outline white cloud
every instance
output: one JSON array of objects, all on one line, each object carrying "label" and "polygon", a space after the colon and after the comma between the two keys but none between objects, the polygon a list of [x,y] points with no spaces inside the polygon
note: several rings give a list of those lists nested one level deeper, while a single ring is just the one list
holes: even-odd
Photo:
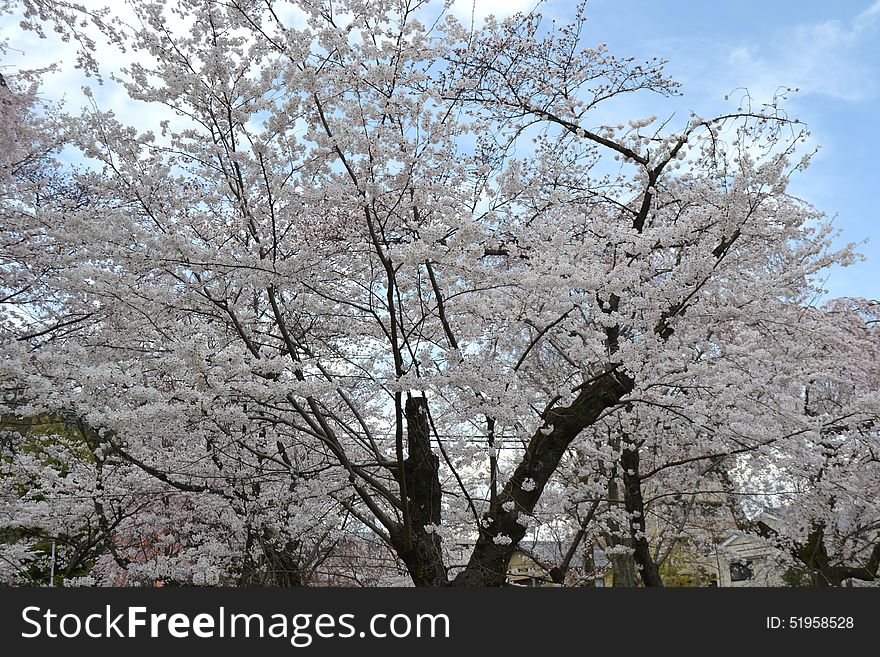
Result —
[{"label": "white cloud", "polygon": [[880,16],[880,0],[877,0],[875,3],[858,15],[854,21],[855,28],[860,28],[867,23],[870,23],[875,20]]},{"label": "white cloud", "polygon": [[822,94],[849,101],[863,100],[874,97],[879,92],[875,69],[876,64],[865,60],[865,53],[877,39],[880,22],[880,0],[851,20],[829,20],[818,23],[796,25],[779,34],[772,44],[738,44],[730,49],[727,60],[733,74],[758,97],[766,99],[781,85],[800,88],[803,92]]}]

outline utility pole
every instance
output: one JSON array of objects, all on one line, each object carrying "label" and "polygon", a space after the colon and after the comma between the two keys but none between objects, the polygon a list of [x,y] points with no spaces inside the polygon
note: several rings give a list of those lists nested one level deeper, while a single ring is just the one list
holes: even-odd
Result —
[{"label": "utility pole", "polygon": [[53,537],[51,547],[50,575],[50,581],[49,586],[52,587],[54,586],[56,552],[56,541]]}]

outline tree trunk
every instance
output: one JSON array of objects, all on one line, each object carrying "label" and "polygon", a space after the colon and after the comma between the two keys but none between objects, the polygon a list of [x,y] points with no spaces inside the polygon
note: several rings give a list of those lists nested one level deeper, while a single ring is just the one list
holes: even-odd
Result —
[{"label": "tree trunk", "polygon": [[635,562],[632,554],[613,554],[610,558],[612,569],[612,587],[620,587],[633,588],[637,586],[635,574]]},{"label": "tree trunk", "polygon": [[[237,585],[248,587],[301,587],[306,585],[300,561],[299,543],[295,541],[289,541],[282,547],[277,547],[272,532],[264,530],[260,535],[249,533],[247,544],[249,548],[258,543],[262,555],[257,561],[248,556],[238,579]],[[250,556],[250,548],[246,552]]]},{"label": "tree trunk", "polygon": [[563,455],[581,431],[595,422],[605,410],[615,405],[633,389],[634,382],[626,375],[612,370],[583,385],[578,395],[570,406],[550,409],[544,416],[544,425],[537,430],[530,440],[522,460],[484,516],[478,539],[467,566],[454,579],[453,584],[460,586],[500,586],[504,584],[510,558],[525,534],[525,525],[519,523],[521,516],[531,514],[547,483],[556,470]]},{"label": "tree trunk", "polygon": [[641,488],[641,479],[639,474],[640,460],[638,445],[630,441],[626,441],[620,457],[620,461],[624,486],[624,501],[626,510],[630,516],[629,523],[631,536],[633,544],[633,557],[637,565],[644,586],[663,586],[658,567],[651,554],[646,531],[646,523],[644,501]]},{"label": "tree trunk", "polygon": [[824,523],[815,523],[812,527],[805,544],[800,545],[795,548],[795,555],[810,569],[812,584],[816,587],[837,587],[841,585],[842,579],[837,569],[831,564],[824,541]]},{"label": "tree trunk", "polygon": [[[623,554],[613,553],[609,556],[612,569],[612,587],[632,588],[637,586],[635,574],[635,563],[631,552]],[[621,545],[631,548],[631,540],[628,534],[624,532],[612,515],[608,522],[610,532],[604,532],[603,536],[608,547],[613,549]],[[620,495],[615,474],[611,473],[608,482],[608,498],[611,504],[619,503]]]},{"label": "tree trunk", "polygon": [[406,399],[405,412],[407,431],[407,457],[404,462],[404,474],[408,523],[400,524],[391,534],[391,539],[399,556],[406,566],[415,586],[435,586],[444,585],[449,581],[443,558],[440,536],[433,530],[440,526],[442,494],[439,479],[439,459],[431,449],[427,407],[427,400],[423,397],[410,397]]}]

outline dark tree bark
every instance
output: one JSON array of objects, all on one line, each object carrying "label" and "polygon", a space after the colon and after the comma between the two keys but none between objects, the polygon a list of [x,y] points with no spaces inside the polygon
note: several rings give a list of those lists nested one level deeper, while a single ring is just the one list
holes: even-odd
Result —
[{"label": "dark tree bark", "polygon": [[409,397],[405,404],[405,413],[407,433],[407,456],[403,465],[406,496],[406,522],[397,526],[391,533],[391,539],[399,556],[406,566],[416,586],[435,586],[447,584],[448,579],[447,572],[443,559],[440,537],[436,532],[426,530],[426,526],[439,527],[441,522],[441,509],[442,495],[439,479],[439,457],[431,450],[427,402],[424,397]]},{"label": "dark tree bark", "polygon": [[620,462],[624,487],[624,501],[626,510],[630,516],[630,533],[633,545],[633,557],[637,565],[642,582],[646,586],[663,586],[658,567],[651,554],[646,532],[645,506],[641,486],[639,445],[630,441],[626,441],[620,457]]},{"label": "dark tree bark", "polygon": [[[586,515],[580,522],[580,526],[561,561],[558,565],[550,569],[549,573],[552,581],[557,584],[563,584],[568,573],[573,560],[580,550],[580,546],[586,534],[587,528],[592,521],[598,508],[600,500],[596,499],[592,504]],[[591,573],[595,571],[595,563],[592,553],[592,546],[589,544],[584,552],[584,567],[586,572]]]},{"label": "dark tree bark", "polygon": [[237,585],[255,587],[261,586],[274,587],[302,587],[307,585],[305,580],[300,557],[300,545],[298,541],[288,541],[284,546],[276,546],[269,532],[264,532],[260,537],[252,536],[260,545],[262,554],[260,559],[255,562],[249,559],[242,571]]},{"label": "dark tree bark", "polygon": [[[638,586],[635,575],[635,564],[631,551],[625,553],[611,553],[610,560],[612,571],[612,587],[629,588]],[[629,534],[625,533],[613,517],[608,522],[610,531],[602,532],[608,548],[615,548],[622,545],[631,550],[632,546]],[[608,486],[608,496],[610,503],[615,504],[620,500],[620,493],[618,487],[615,468],[609,477]]]},{"label": "dark tree bark", "polygon": [[875,581],[880,565],[880,542],[873,547],[871,554],[865,564],[861,566],[834,565],[827,552],[824,539],[825,523],[814,523],[805,543],[795,546],[793,553],[811,572],[813,585],[817,587],[840,587],[845,579],[855,579],[863,581]]},{"label": "dark tree bark", "polygon": [[635,574],[635,562],[632,553],[615,554],[610,557],[612,569],[612,586],[618,588],[633,588],[637,586],[637,580]]},{"label": "dark tree bark", "polygon": [[580,432],[595,422],[603,412],[619,403],[621,399],[633,389],[634,381],[623,373],[611,370],[584,384],[570,406],[549,409],[544,416],[544,424],[531,438],[521,461],[484,516],[478,539],[467,566],[454,579],[453,586],[500,586],[504,584],[509,561],[525,533],[526,527],[518,522],[523,515],[530,515],[550,478],[556,470],[563,455]]}]

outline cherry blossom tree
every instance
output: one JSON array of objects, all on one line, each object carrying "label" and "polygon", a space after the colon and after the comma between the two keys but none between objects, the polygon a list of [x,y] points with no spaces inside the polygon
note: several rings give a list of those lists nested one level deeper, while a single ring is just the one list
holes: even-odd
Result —
[{"label": "cherry blossom tree", "polygon": [[766,519],[737,516],[737,525],[776,544],[808,572],[815,586],[839,586],[845,579],[871,583],[877,579],[880,555],[880,510],[877,506],[878,474],[878,360],[877,303],[860,299],[835,300],[820,309],[806,309],[803,323],[815,340],[799,346],[795,359],[801,384],[798,398],[801,428],[785,437],[786,444],[750,451],[737,472],[723,472],[725,487],[749,496],[773,493],[772,516]]},{"label": "cherry blossom tree", "polygon": [[[795,305],[780,311],[773,324],[751,320],[721,341],[717,335],[708,351],[696,351],[678,385],[664,386],[658,394],[584,433],[592,441],[579,448],[580,498],[596,501],[616,484],[621,495],[606,494],[627,512],[620,521],[645,585],[661,585],[660,567],[679,544],[704,554],[737,529],[756,534],[816,572],[824,582],[838,585],[845,578],[874,581],[877,513],[872,504],[876,487],[876,357],[875,303],[858,300],[839,300],[816,309]],[[759,385],[752,382],[751,355],[759,350],[763,359],[777,364]],[[838,535],[838,553],[820,558],[819,535],[824,531]],[[706,498],[720,506],[713,521],[693,522]]]},{"label": "cherry blossom tree", "polygon": [[[148,506],[103,535],[112,562],[125,571],[136,558],[110,553],[144,534],[169,536],[163,564],[198,571],[180,580],[213,583],[256,559],[264,572],[303,572],[339,535],[369,532],[404,566],[414,585],[502,585],[509,560],[524,538],[554,527],[576,536],[558,575],[593,536],[635,560],[644,585],[663,584],[645,525],[655,497],[686,494],[697,478],[725,463],[754,468],[764,458],[786,478],[815,482],[825,470],[813,450],[823,430],[859,432],[860,448],[876,448],[870,378],[854,376],[844,409],[821,408],[812,391],[836,364],[810,360],[844,340],[833,318],[814,309],[822,269],[852,260],[852,249],[831,250],[832,227],[818,211],[786,190],[789,178],[808,164],[805,127],[782,111],[782,96],[759,107],[748,98],[720,117],[643,117],[607,125],[598,116],[628,94],[654,94],[659,104],[680,91],[657,60],[640,62],[582,43],[583,11],[568,26],[548,25],[534,12],[467,30],[441,6],[410,0],[278,3],[244,0],[133,3],[133,22],[93,21],[131,60],[109,78],[136,106],[165,108],[156,125],[107,110],[95,94],[82,113],[51,113],[61,140],[83,158],[80,167],[51,166],[79,193],[38,200],[11,185],[3,200],[4,289],[2,382],[9,394],[4,412],[23,417],[56,412],[76,423],[98,454],[150,492],[174,499],[175,508]],[[871,463],[853,454],[840,460],[850,488],[877,475]],[[178,530],[180,513],[224,505],[201,529]],[[187,534],[212,533],[214,562],[201,564]],[[847,560],[874,540],[856,506],[847,505],[859,543]],[[62,28],[75,8],[48,3]],[[867,352],[846,352],[861,372]],[[225,543],[220,528],[246,538]],[[261,580],[300,585],[299,577]]]}]

